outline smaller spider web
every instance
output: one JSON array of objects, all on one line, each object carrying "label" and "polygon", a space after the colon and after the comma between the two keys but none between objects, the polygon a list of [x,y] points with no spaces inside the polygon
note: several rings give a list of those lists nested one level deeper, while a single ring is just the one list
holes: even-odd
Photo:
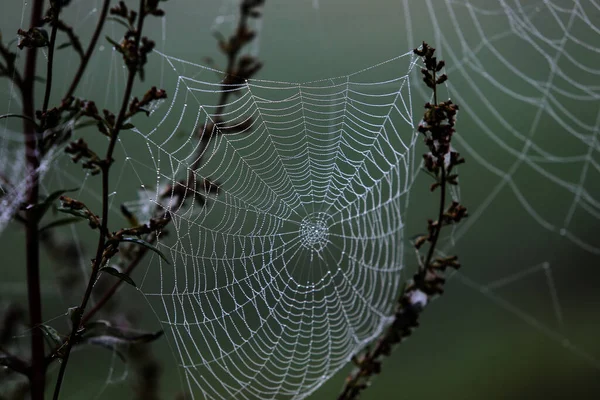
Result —
[{"label": "smaller spider web", "polygon": [[[375,338],[390,321],[403,267],[403,230],[408,194],[420,163],[414,152],[417,137],[409,75],[416,62],[411,52],[349,75],[306,83],[254,80],[223,86],[221,72],[156,52],[166,63],[165,87],[170,97],[128,135],[121,135],[121,150],[125,155],[117,185],[140,180],[140,200],[125,204],[144,220],[156,206],[171,213],[170,234],[159,241],[158,247],[173,260],[170,266],[156,258],[151,262],[138,285],[168,333],[189,390],[206,398],[305,398],[345,364],[356,351]],[[218,195],[208,195],[204,181],[217,183]],[[224,92],[230,92],[225,107],[213,106]],[[176,191],[191,173],[195,183]],[[210,125],[215,124],[220,134],[211,134]]]},{"label": "smaller spider web", "polygon": [[[32,175],[28,168],[24,149],[25,145],[25,139],[22,133],[11,130],[12,125],[6,124],[0,126],[0,233],[4,230],[23,204],[27,204],[27,195],[32,184]],[[40,160],[36,172],[40,180],[44,179],[45,175],[51,170],[56,160],[61,157],[64,149],[64,145],[60,145],[49,150]],[[65,126],[61,126],[58,130],[64,129],[68,130],[71,129],[69,122]]]}]

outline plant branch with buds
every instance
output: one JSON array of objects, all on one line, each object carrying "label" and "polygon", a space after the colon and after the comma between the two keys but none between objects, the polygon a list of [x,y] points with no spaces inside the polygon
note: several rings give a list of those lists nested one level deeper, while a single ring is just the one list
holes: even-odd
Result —
[{"label": "plant branch with buds", "polygon": [[[447,185],[458,185],[458,176],[453,169],[464,161],[457,152],[452,149],[451,142],[455,129],[456,115],[459,107],[449,100],[441,103],[437,102],[437,87],[448,79],[446,74],[438,75],[445,65],[443,61],[438,61],[434,55],[435,49],[424,43],[420,48],[413,50],[415,54],[423,59],[424,66],[421,70],[424,82],[433,92],[433,104],[429,103],[425,104],[425,112],[422,120],[418,127],[418,132],[422,134],[429,152],[423,155],[425,171],[436,180],[430,187],[431,191],[440,190],[440,201],[437,221],[428,220],[428,233],[420,236],[414,241],[414,246],[417,251],[419,266],[411,281],[404,287],[397,301],[393,322],[372,346],[367,348],[362,354],[354,356],[352,360],[356,368],[347,378],[338,400],[356,399],[370,384],[373,376],[381,372],[383,359],[391,354],[393,347],[409,336],[419,324],[419,316],[427,305],[434,297],[442,294],[445,281],[443,274],[448,268],[457,270],[460,266],[457,256],[435,257],[435,252],[442,228],[459,222],[467,216],[466,208],[454,201],[446,208],[446,197]],[[429,249],[424,257],[420,255],[419,250],[425,243],[429,243]]]}]

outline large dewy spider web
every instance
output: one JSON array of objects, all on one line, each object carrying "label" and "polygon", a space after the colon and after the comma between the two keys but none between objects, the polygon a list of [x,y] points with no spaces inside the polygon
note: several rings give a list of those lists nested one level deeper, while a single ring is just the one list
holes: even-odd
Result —
[{"label": "large dewy spider web", "polygon": [[[404,264],[413,264],[413,254],[403,255],[408,198],[420,205],[419,190],[410,190],[420,161],[414,128],[429,97],[416,77],[409,54],[351,75],[344,74],[415,47],[425,38],[448,64],[448,93],[461,108],[455,145],[468,161],[461,173],[461,190],[471,216],[443,241],[444,250],[456,244],[465,268],[450,279],[448,302],[466,296],[467,308],[454,308],[418,331],[425,337],[432,328],[466,358],[471,350],[481,354],[475,368],[490,381],[499,368],[512,369],[512,359],[540,359],[545,383],[560,382],[574,358],[582,379],[600,369],[597,339],[578,324],[597,326],[597,269],[600,241],[595,233],[600,217],[599,102],[600,7],[596,1],[376,0],[361,8],[350,0],[338,19],[339,3],[324,1],[294,3],[286,13],[275,5],[265,11],[264,23],[271,27],[288,17],[282,38],[292,36],[296,17],[312,28],[300,36],[309,46],[271,57],[262,76],[295,81],[298,73],[333,69],[338,78],[303,84],[255,80],[235,87],[223,116],[229,121],[252,122],[242,133],[212,137],[195,177],[219,182],[220,192],[200,204],[196,194],[206,194],[200,186],[188,190],[183,207],[174,193],[159,201],[165,189],[184,178],[197,157],[198,131],[214,118],[223,75],[189,60],[199,60],[198,49],[184,55],[167,47],[166,26],[195,26],[195,19],[164,23],[157,53],[150,60],[170,98],[155,109],[149,119],[135,119],[136,131],[123,132],[118,163],[112,178],[111,217],[117,224],[122,201],[143,220],[158,205],[174,215],[169,236],[160,239],[159,247],[174,264],[169,266],[156,257],[134,274],[135,281],[165,329],[183,381],[174,385],[200,398],[300,398],[314,391],[387,323]],[[49,170],[44,183],[48,189],[80,187],[79,195],[99,199],[92,176],[82,176],[66,159],[52,160],[59,168]],[[101,93],[107,104],[117,103],[122,89],[121,59],[104,45],[94,72],[106,67],[109,74]],[[6,172],[19,165],[17,128],[1,126],[0,168]],[[472,379],[454,359],[438,360],[441,370],[459,370],[461,376],[436,375],[441,385],[420,385],[440,396],[451,386],[444,378],[468,387]],[[73,2],[77,14],[91,20],[96,13],[87,2]],[[219,21],[231,23],[235,2],[226,0]],[[521,324],[529,334],[522,349],[509,339],[520,333]],[[409,364],[401,375],[405,384],[429,374],[412,374]],[[509,365],[493,364],[498,350],[512,357]],[[261,53],[274,48],[274,38],[261,38]],[[395,384],[387,393],[397,394],[398,371],[387,369]],[[111,368],[102,389],[120,380]],[[90,97],[94,81],[83,84],[80,96]],[[81,253],[81,271],[89,269],[89,255]],[[533,343],[546,345],[542,354],[529,350]],[[430,368],[425,355],[410,362]],[[361,58],[349,69],[338,60]],[[313,10],[318,24],[303,14]],[[16,112],[14,100],[5,110]],[[312,58],[331,63],[310,64]],[[140,185],[139,200],[131,201]],[[167,19],[177,13],[167,8]],[[118,26],[108,32],[118,37]]]},{"label": "large dewy spider web", "polygon": [[[457,145],[460,151],[466,151],[466,155],[474,169],[475,178],[470,180],[463,173],[462,187],[475,188],[479,196],[471,195],[467,203],[480,204],[471,210],[472,214],[463,227],[451,235],[449,245],[458,242],[472,230],[476,223],[484,224],[485,214],[493,204],[502,204],[499,199],[502,192],[507,192],[515,200],[502,208],[502,215],[510,215],[517,210],[529,223],[540,227],[542,231],[553,233],[592,254],[598,254],[600,245],[595,237],[587,234],[588,226],[598,221],[598,187],[593,181],[598,175],[598,103],[597,83],[598,71],[592,60],[598,60],[598,48],[590,40],[598,37],[600,23],[593,18],[599,9],[594,2],[576,1],[565,4],[558,2],[544,1],[533,3],[509,2],[501,1],[497,3],[471,1],[419,2],[404,1],[397,6],[399,15],[403,18],[408,48],[414,47],[421,37],[429,37],[428,29],[433,28],[434,42],[449,65],[449,89],[455,102],[461,105]],[[360,290],[379,299],[386,297],[388,306],[394,294],[390,287],[395,285],[376,287],[378,281],[373,279],[378,268],[382,274],[386,265],[390,265],[391,258],[378,258],[378,254],[401,252],[401,247],[395,248],[401,232],[387,236],[394,239],[386,243],[375,239],[391,229],[398,229],[400,221],[393,219],[392,213],[383,214],[380,218],[373,218],[377,213],[377,203],[386,205],[391,191],[401,195],[398,204],[404,204],[412,180],[410,171],[397,166],[393,173],[403,172],[401,181],[403,186],[389,189],[384,187],[379,197],[367,198],[362,209],[358,207],[354,210],[355,220],[349,235],[343,231],[347,243],[352,243],[354,249],[363,246],[366,256],[376,268],[358,268],[361,263],[353,263],[350,257],[348,268],[341,271],[362,271],[354,285],[359,291],[336,291],[331,297],[311,298],[311,293],[318,294],[319,285],[314,289],[308,284],[301,284],[303,279],[313,283],[319,280],[304,277],[308,272],[303,269],[294,269],[291,278],[300,280],[298,288],[286,286],[276,286],[282,292],[284,288],[295,294],[294,300],[282,298],[281,304],[299,304],[291,314],[296,320],[290,332],[283,330],[282,326],[273,327],[265,325],[272,338],[281,338],[250,346],[254,350],[272,350],[254,358],[240,346],[238,354],[244,356],[245,362],[236,363],[230,354],[235,353],[241,339],[254,329],[256,325],[245,326],[240,320],[228,319],[229,325],[222,325],[201,335],[203,339],[187,340],[183,333],[193,332],[189,321],[218,318],[220,313],[243,309],[238,303],[236,296],[256,298],[266,303],[277,299],[277,292],[264,292],[267,297],[255,296],[256,291],[278,281],[255,274],[250,276],[261,284],[253,291],[247,279],[247,292],[239,293],[233,288],[218,300],[223,305],[215,310],[207,307],[210,300],[203,298],[196,307],[209,310],[207,314],[188,317],[192,308],[176,302],[177,296],[173,296],[166,303],[171,317],[175,316],[183,328],[175,328],[179,337],[176,343],[184,345],[177,348],[176,353],[183,356],[184,374],[190,390],[203,393],[207,398],[212,396],[211,390],[219,391],[218,396],[272,397],[277,395],[300,396],[317,388],[327,376],[327,370],[334,370],[336,361],[341,366],[352,352],[348,348],[355,350],[367,342],[368,334],[363,332],[362,337],[352,335],[356,330],[342,328],[353,326],[349,321],[360,321],[363,317],[373,333],[381,327],[376,324],[385,322],[385,318],[377,317],[378,313],[366,307],[365,296],[360,297]],[[337,150],[333,152],[327,143],[314,142],[310,132],[315,130],[330,133],[339,122],[332,118],[343,114],[345,127],[351,128],[356,121],[361,121],[367,136],[376,132],[385,119],[372,117],[378,112],[370,109],[368,105],[382,105],[391,102],[390,98],[372,96],[355,102],[350,91],[342,92],[345,77],[330,82],[322,81],[317,85],[333,87],[325,91],[331,96],[328,103],[318,101],[320,92],[312,92],[302,87],[293,88],[286,84],[264,83],[240,88],[241,95],[230,108],[233,112],[232,116],[243,120],[242,115],[250,114],[257,118],[254,122],[269,121],[264,127],[270,137],[280,136],[280,132],[290,128],[302,131],[305,122],[310,129],[304,131],[307,145],[304,149],[301,142],[277,142],[262,141],[249,148],[240,147],[241,154],[257,164],[245,164],[243,181],[232,181],[241,188],[243,184],[264,187],[263,182],[252,180],[250,169],[258,173],[277,169],[277,159],[294,167],[290,173],[289,169],[279,167],[278,181],[272,176],[265,177],[265,182],[278,188],[294,188],[281,193],[298,193],[300,201],[291,196],[271,196],[267,193],[233,191],[237,197],[248,196],[254,199],[263,198],[277,210],[289,210],[288,205],[304,201],[311,205],[316,201],[329,202],[332,208],[340,207],[336,200],[357,196],[374,183],[373,177],[383,174],[390,169],[379,170],[384,166],[391,168],[386,159],[402,166],[405,161],[395,155],[391,146],[382,146],[377,140],[371,143],[372,147],[362,147],[369,142],[348,142],[339,148],[349,161],[346,170],[339,168],[339,178],[329,181],[340,193],[341,197],[335,197],[330,187],[320,196],[310,200],[308,194],[320,192],[327,172],[336,170],[327,167],[341,166]],[[586,351],[570,338],[575,336],[565,323],[565,313],[570,311],[560,298],[567,290],[555,276],[563,271],[560,264],[555,264],[553,254],[529,250],[528,264],[516,264],[514,269],[504,267],[490,277],[477,281],[477,268],[455,275],[466,287],[476,289],[478,294],[484,296],[556,342],[562,347],[585,360],[594,368],[598,368],[599,364],[593,352]],[[297,239],[296,247],[307,261],[312,258],[314,265],[335,264],[338,260],[319,257],[330,257],[333,240],[342,238],[333,235],[335,227],[321,217],[321,209],[314,210],[308,207],[311,214],[294,215],[288,211],[294,222],[295,229],[283,231],[295,234],[280,237],[282,241]],[[514,293],[518,285],[533,278],[540,283],[533,285],[539,295],[545,296],[552,316],[545,319],[540,315],[529,312],[527,297],[519,301],[521,293]],[[212,167],[219,159],[231,160],[232,150],[223,157],[212,157],[200,174],[217,180],[225,176],[223,187],[232,182],[231,165]],[[206,76],[198,66],[172,59],[178,76]],[[272,155],[261,160],[258,154],[267,154],[272,145],[283,146],[288,144],[294,149],[291,156],[287,153]],[[250,270],[270,271],[271,259],[252,254],[255,262]],[[392,108],[394,121],[399,133],[403,127],[409,131],[413,123],[407,124],[399,117],[407,113],[398,113]],[[276,242],[258,241],[263,254],[265,248],[272,249],[272,254],[284,254]],[[239,221],[249,212],[256,213],[244,205],[246,212],[235,214],[240,233],[246,234],[241,225],[255,227],[252,223]],[[217,266],[221,250],[213,250],[218,247],[210,243],[209,249],[215,256],[206,258],[208,265]],[[267,232],[281,222],[269,217],[258,221]],[[229,241],[224,244],[225,254],[249,247]],[[194,356],[202,353],[203,349],[211,349],[209,353],[213,361],[203,362],[194,361]],[[411,145],[413,136],[399,136],[408,148],[406,154],[415,155]],[[515,246],[494,250],[497,237],[491,236],[488,240],[489,250],[505,252]],[[209,202],[209,210],[219,207],[225,200],[218,196]],[[220,282],[227,282],[237,278],[234,273],[221,272]],[[296,96],[300,105],[290,109],[284,106],[291,96]],[[238,142],[222,138],[232,148],[237,143],[248,143],[248,138],[241,137]],[[487,259],[472,259],[471,266],[487,266]],[[214,225],[217,230],[231,223],[231,219],[225,219]],[[270,89],[275,98],[263,93],[267,89],[260,86],[277,87],[279,92]],[[369,157],[376,157],[365,170],[359,162],[364,159],[370,161]],[[186,283],[202,281],[203,277],[187,276]],[[407,92],[411,86],[405,86],[406,93],[393,102],[412,98]],[[262,315],[244,315],[250,321],[261,321]],[[330,289],[338,287],[335,280],[322,280],[321,284],[331,284]],[[383,75],[396,77],[403,68],[394,68],[392,73]],[[356,127],[342,131],[352,136],[356,135]],[[339,347],[332,346],[334,337],[342,338]],[[329,105],[330,111],[323,108],[311,109],[316,104]],[[204,289],[192,285],[188,290],[192,292]],[[421,85],[413,85],[413,91],[422,92]],[[301,116],[292,112],[299,108],[306,113]],[[325,237],[332,242],[320,249]],[[426,95],[412,104],[420,104],[427,99]],[[193,257],[188,257],[186,265],[194,265]],[[174,169],[167,163],[169,169],[165,175],[170,176]],[[320,269],[319,278],[326,271],[335,272],[328,269]],[[292,354],[298,355],[298,362],[291,361]],[[392,147],[398,152],[402,147],[402,143]],[[333,165],[327,154],[335,154]],[[577,266],[582,276],[585,270],[583,266]],[[232,303],[222,302],[224,297],[232,299]],[[293,184],[304,178],[305,185]],[[209,269],[209,278],[218,279]],[[335,100],[335,90],[340,94],[340,100]],[[300,154],[305,155],[304,165],[299,158]],[[327,5],[320,1],[319,6],[323,10]],[[344,144],[342,136],[333,136]],[[315,308],[310,304],[322,304],[321,308]],[[427,23],[416,24],[423,17]],[[235,331],[234,326],[243,327],[241,331]],[[383,316],[391,310],[384,307]],[[248,392],[237,392],[247,386]],[[212,176],[218,169],[222,175]],[[184,318],[188,320],[189,331],[185,325]],[[282,264],[285,256],[276,259]],[[372,83],[385,79],[370,79]],[[380,250],[372,246],[385,245]],[[208,254],[204,248],[198,254]],[[176,318],[170,318],[168,323],[174,323]],[[239,374],[229,374],[228,368]],[[348,102],[352,102],[353,108],[348,109]],[[529,231],[534,229],[530,225],[525,225]],[[184,104],[192,104],[188,97]],[[198,101],[206,106],[209,101]],[[342,102],[347,106],[342,113]],[[268,307],[261,312],[272,312]],[[358,313],[369,313],[368,318]],[[375,213],[367,212],[373,206]],[[199,118],[198,125],[206,122]],[[466,250],[461,257],[470,255]],[[225,331],[234,333],[227,337]],[[311,232],[310,237],[301,234]],[[190,243],[197,243],[195,239],[190,239]],[[163,278],[169,278],[168,274],[162,274]],[[509,290],[507,297],[501,295]],[[229,352],[221,350],[228,346]],[[215,148],[220,147],[220,143],[215,143]],[[357,179],[348,179],[346,174]],[[276,100],[275,105],[267,102]],[[355,311],[348,313],[348,307]],[[257,203],[264,208],[265,203]],[[274,349],[282,349],[280,354]],[[395,93],[386,90],[382,93]],[[291,318],[285,321],[292,324]],[[315,361],[316,356],[322,363]],[[341,98],[349,100],[344,103]],[[256,334],[255,339],[262,338]],[[370,91],[358,90],[365,93]]]},{"label": "large dewy spider web", "polygon": [[[157,171],[157,191],[146,193],[154,203],[165,186],[176,187],[198,158],[193,135],[218,119],[245,126],[241,133],[213,135],[202,157],[201,169],[194,171],[197,181],[209,178],[219,184],[219,194],[210,198],[204,207],[196,201],[199,189],[189,188],[183,195],[176,191],[159,205],[170,211],[177,241],[162,244],[173,259],[174,266],[162,265],[157,279],[145,279],[141,289],[152,304],[162,304],[163,311],[154,307],[172,338],[190,389],[209,397],[245,398],[306,397],[347,362],[352,355],[379,334],[391,316],[400,281],[402,264],[403,214],[415,172],[414,145],[416,141],[409,77],[415,59],[410,53],[348,76],[302,84],[256,80],[224,88],[235,92],[222,115],[214,114],[220,110],[201,101],[204,94],[222,91],[222,85],[178,74],[185,69],[206,74],[205,68],[163,55],[178,78],[166,113],[151,117],[159,122],[149,131],[138,130],[148,149],[148,156]],[[178,130],[193,133],[184,144],[174,139]],[[181,121],[195,121],[193,126],[184,127]],[[181,207],[179,196],[188,196]]]}]

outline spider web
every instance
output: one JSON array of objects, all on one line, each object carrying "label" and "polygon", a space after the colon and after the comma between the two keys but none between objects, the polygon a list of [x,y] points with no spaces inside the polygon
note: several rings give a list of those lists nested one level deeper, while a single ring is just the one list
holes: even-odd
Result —
[{"label": "spider web", "polygon": [[[248,398],[305,397],[346,363],[352,355],[379,334],[390,319],[398,289],[402,264],[403,216],[415,170],[415,135],[409,74],[415,58],[409,53],[351,75],[302,84],[259,80],[225,87],[236,95],[223,112],[201,99],[204,94],[222,91],[221,84],[180,75],[180,71],[202,75],[204,67],[163,55],[178,78],[168,110],[150,131],[138,131],[149,150],[148,155],[157,175],[158,191],[147,193],[149,201],[159,203],[172,213],[176,243],[161,243],[174,259],[174,267],[162,265],[156,278],[145,277],[141,289],[154,307],[162,322],[171,332],[189,387],[210,397]],[[193,171],[198,180],[208,178],[219,183],[219,193],[204,207],[197,205],[194,188],[183,195],[189,197],[180,208],[170,208],[171,203],[179,204],[178,193],[161,204],[157,198],[165,186],[176,187],[198,158],[196,146],[173,139],[174,133],[183,128],[181,121],[195,121],[186,137],[217,120],[228,120],[245,127],[240,133],[215,135],[203,154],[202,168]],[[184,109],[183,115],[169,111]]]},{"label": "spider web", "polygon": [[[199,398],[301,398],[313,392],[387,324],[404,263],[412,264],[412,255],[403,254],[404,226],[424,199],[413,187],[420,152],[413,129],[428,95],[417,76],[409,53],[377,65],[375,60],[415,47],[424,38],[436,47],[448,66],[448,94],[461,108],[455,145],[469,162],[461,172],[461,196],[470,210],[470,218],[445,238],[443,251],[460,254],[465,270],[451,277],[449,293],[473,290],[466,305],[503,320],[502,333],[483,331],[497,345],[513,332],[514,317],[532,328],[533,338],[548,337],[551,353],[574,355],[593,374],[600,366],[597,343],[579,323],[597,323],[594,289],[600,242],[594,232],[600,218],[598,71],[599,5],[594,1],[407,1],[374,3],[368,8],[347,3],[348,23],[337,25],[340,36],[327,28],[337,17],[340,8],[332,2],[300,2],[286,13],[267,2],[265,25],[286,17],[290,33],[296,28],[293,19],[316,21],[317,29],[302,36],[310,45],[290,53],[271,39],[261,38],[261,52],[267,60],[271,50],[278,67],[263,72],[277,81],[253,80],[230,89],[234,93],[222,116],[251,126],[237,134],[213,137],[195,176],[219,182],[220,193],[199,205],[195,193],[205,194],[201,188],[189,191],[183,207],[171,208],[181,200],[158,201],[163,189],[183,178],[196,159],[197,130],[214,119],[222,74],[195,62],[198,52],[177,57],[179,50],[166,51],[166,30],[163,24],[162,46],[150,62],[170,98],[121,140],[111,210],[118,219],[118,205],[123,201],[143,219],[158,204],[173,212],[172,234],[158,244],[174,263],[168,266],[156,257],[134,280],[169,335],[169,344],[180,368],[181,385]],[[76,175],[64,160],[52,160],[65,168],[46,177],[47,188],[81,186],[80,194],[98,199],[91,177]],[[106,67],[110,72],[104,99],[117,103],[123,80],[118,55],[112,55]],[[226,1],[207,27],[218,30],[234,22],[234,2]],[[374,65],[350,75],[336,63],[360,48],[361,65]],[[103,390],[124,378],[111,368]],[[461,320],[461,329],[482,331],[477,319],[473,322]],[[289,73],[308,77],[309,83],[291,83]],[[407,232],[418,232],[424,220],[420,218]],[[312,77],[332,74],[338,78],[311,81]],[[352,23],[365,27],[360,36],[351,29]],[[86,16],[89,5],[78,4],[78,12]],[[450,299],[443,309],[455,316]],[[139,200],[128,202],[140,185]],[[2,138],[19,138],[5,129]],[[90,92],[94,82],[87,82],[83,91]],[[2,157],[3,169],[13,165]],[[89,263],[82,255],[82,270]]]}]

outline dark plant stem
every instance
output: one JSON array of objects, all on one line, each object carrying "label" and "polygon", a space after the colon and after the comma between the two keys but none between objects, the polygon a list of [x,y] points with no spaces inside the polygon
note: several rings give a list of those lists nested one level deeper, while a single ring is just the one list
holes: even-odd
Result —
[{"label": "dark plant stem", "polygon": [[[45,378],[44,347],[42,332],[39,327],[42,322],[42,312],[39,269],[39,252],[38,219],[34,209],[29,209],[26,213],[26,250],[27,284],[30,324],[32,328],[31,347],[31,358],[30,387],[32,400],[42,400],[44,396]],[[25,148],[29,186],[27,197],[27,204],[37,204],[39,195],[39,188],[38,175],[39,161],[37,149],[37,137],[36,125],[29,120],[35,120],[34,89],[37,55],[37,48],[31,47],[27,49],[24,78],[20,87],[23,101],[23,114],[28,119],[24,119]],[[30,27],[41,26],[43,4],[43,0],[34,0],[31,14]]]},{"label": "dark plant stem", "polygon": [[[445,210],[446,196],[446,177],[445,168],[443,164],[440,167],[440,191],[441,189],[439,211],[436,228],[433,234],[433,237],[423,266],[427,266],[431,264],[436,247],[442,228],[442,223]],[[422,268],[422,273],[424,274],[427,268]]]},{"label": "dark plant stem", "polygon": [[[437,221],[437,225],[432,238],[425,261],[422,265],[421,273],[424,278],[427,268],[431,264],[437,244],[438,239],[440,235],[442,227],[442,223],[445,210],[446,196],[446,172],[444,159],[443,156],[440,164],[439,162],[440,174],[439,182],[441,191],[438,217]],[[438,104],[437,91],[437,85],[434,85],[432,89],[433,93],[433,104]],[[433,71],[432,74],[434,83],[436,79],[436,71]]]},{"label": "dark plant stem", "polygon": [[[233,76],[235,72],[235,64],[242,47],[232,47],[232,49],[226,54],[227,58],[226,76],[225,81],[226,82],[228,77]],[[223,85],[222,90],[215,113],[219,117],[223,113],[229,96],[232,92],[228,90],[227,85]],[[248,15],[242,11],[240,14],[240,18],[236,30],[234,37],[240,38],[247,29]]]},{"label": "dark plant stem", "polygon": [[[109,177],[110,167],[113,161],[112,157],[119,133],[125,119],[128,105],[137,71],[136,66],[129,65],[128,68],[128,77],[120,111],[113,129],[104,161],[101,166],[102,178],[102,214],[101,225],[97,249],[91,273],[85,293],[80,306],[75,310],[75,314],[72,317],[72,330],[64,350],[62,357],[62,362],[56,384],[53,399],[57,400],[59,397],[61,386],[64,377],[70,354],[82,321],[84,311],[91,296],[94,285],[98,277],[99,271],[102,264],[108,229],[109,195]],[[144,0],[140,0],[137,29],[135,35],[135,47],[139,48],[145,15],[144,12]]]},{"label": "dark plant stem", "polygon": [[104,0],[99,19],[92,37],[87,49],[82,59],[78,69],[75,74],[72,82],[66,94],[65,93],[64,99],[67,99],[73,95],[87,67],[87,65],[95,49],[96,44],[99,38],[101,32],[105,23],[109,8],[110,0]]}]

